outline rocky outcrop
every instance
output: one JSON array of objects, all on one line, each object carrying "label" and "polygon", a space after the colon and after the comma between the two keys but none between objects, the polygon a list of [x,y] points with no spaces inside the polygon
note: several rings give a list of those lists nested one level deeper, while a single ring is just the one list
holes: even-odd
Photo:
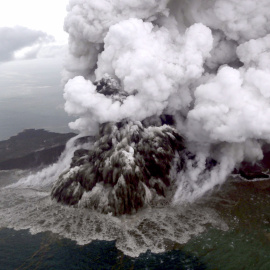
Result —
[{"label": "rocky outcrop", "polygon": [[239,175],[241,180],[237,182],[237,184],[254,187],[257,189],[270,189],[270,145],[266,144],[263,148],[263,152],[264,156],[262,160],[255,162],[257,163],[242,162],[242,163],[239,168],[234,171],[233,174],[235,175]]}]

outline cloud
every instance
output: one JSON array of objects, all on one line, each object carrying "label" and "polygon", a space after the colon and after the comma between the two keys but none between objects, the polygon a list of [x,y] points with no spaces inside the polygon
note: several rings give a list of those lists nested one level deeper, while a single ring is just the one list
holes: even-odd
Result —
[{"label": "cloud", "polygon": [[110,27],[120,22],[131,18],[135,18],[150,22],[162,15],[166,16],[168,12],[167,7],[169,0],[151,0],[147,1],[143,0],[124,1],[120,0],[111,1],[107,0],[93,0],[89,1],[85,0],[73,0],[69,2],[68,9],[68,14],[65,20],[64,27],[65,31],[69,34],[69,50],[70,52],[65,65],[66,71],[64,79],[65,81],[76,76],[81,75],[87,77],[94,71],[98,55],[103,49],[104,39],[108,32]]},{"label": "cloud", "polygon": [[188,23],[192,24],[196,22],[200,22],[213,29],[222,30],[229,39],[242,43],[251,39],[255,39],[263,37],[269,33],[270,29],[270,11],[269,13],[270,4],[269,0],[248,0],[244,1],[230,0],[206,0],[202,1],[192,0],[173,0],[172,2],[179,6],[173,12],[178,13],[182,11],[182,16],[184,16]]},{"label": "cloud", "polygon": [[[103,123],[109,121],[119,121],[123,119],[128,118],[135,120],[142,120],[153,115],[160,114],[168,106],[169,98],[174,94],[178,92],[178,86],[187,83],[196,78],[200,77],[203,71],[202,66],[212,47],[212,38],[211,31],[206,27],[201,24],[195,24],[186,31],[184,35],[178,36],[178,40],[163,29],[155,30],[152,23],[136,19],[128,19],[111,27],[105,39],[104,50],[100,55],[97,65],[96,74],[97,79],[100,80],[107,74],[111,77],[117,77],[126,91],[131,95],[124,100],[122,104],[118,102],[114,102],[108,97],[97,92],[95,87],[90,80],[85,80],[82,76],[76,77],[68,82],[65,87],[66,109],[70,114],[79,114],[83,117],[92,118],[93,122]],[[95,124],[89,125],[89,122],[78,121],[74,127],[80,130],[87,130]],[[137,91],[137,95],[132,95],[135,89]]]},{"label": "cloud", "polygon": [[[18,26],[14,27],[0,27],[0,41],[1,39],[0,47],[0,62],[4,62],[16,59],[16,53],[21,52],[20,58],[24,58],[24,55],[26,56],[25,58],[35,58],[40,47],[44,44],[54,41],[54,37],[50,36],[44,32],[30,29],[25,27]],[[26,49],[26,52],[22,51]]]}]

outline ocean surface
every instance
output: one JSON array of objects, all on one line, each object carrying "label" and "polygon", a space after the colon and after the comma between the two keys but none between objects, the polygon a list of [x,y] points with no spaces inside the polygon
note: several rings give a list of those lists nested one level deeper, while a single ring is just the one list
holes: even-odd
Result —
[{"label": "ocean surface", "polygon": [[67,115],[64,109],[63,87],[61,84],[62,59],[48,59],[43,60],[35,59],[24,61],[13,61],[5,63],[1,63],[0,68],[0,140],[4,140],[20,132],[24,129],[33,128],[37,129],[42,128],[51,131],[64,133],[70,131],[67,124],[75,119]]},{"label": "ocean surface", "polygon": [[65,207],[55,203],[50,200],[48,185],[38,186],[16,186],[7,187],[9,180],[14,183],[27,172],[20,171],[6,172],[1,171],[0,176],[1,187],[0,195],[0,269],[174,269],[270,269],[270,191],[257,189],[251,184],[243,183],[233,178],[228,180],[226,184],[218,188],[199,201],[191,205],[181,205],[173,207],[169,205],[155,206],[151,208],[144,209],[134,216],[117,218],[92,212],[84,209]]},{"label": "ocean surface", "polygon": [[64,269],[151,269],[207,269],[205,265],[195,256],[180,250],[172,251],[160,254],[154,254],[149,251],[136,258],[126,256],[116,248],[114,242],[102,241],[94,241],[90,244],[83,246],[79,246],[71,240],[59,238],[58,236],[48,232],[35,235],[31,235],[27,230],[17,231],[3,228],[0,232],[0,265],[5,266],[3,269],[9,270],[20,269],[53,269],[57,270]]}]

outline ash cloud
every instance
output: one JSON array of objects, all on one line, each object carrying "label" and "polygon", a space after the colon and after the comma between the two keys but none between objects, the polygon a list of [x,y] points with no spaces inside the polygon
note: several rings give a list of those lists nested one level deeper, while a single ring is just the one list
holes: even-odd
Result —
[{"label": "ash cloud", "polygon": [[270,19],[269,4],[269,0],[255,1],[250,0],[246,1],[227,0],[229,1],[219,0],[205,0],[201,1],[195,0],[180,0],[171,2],[178,2],[178,12],[180,8],[183,16],[188,24],[192,24],[196,22],[201,22],[213,29],[222,31],[229,39],[237,41],[238,43],[242,43],[252,39],[263,37],[269,33],[270,29],[269,21]]},{"label": "ash cloud", "polygon": [[[65,29],[69,34],[69,54],[66,61],[64,79],[66,83],[64,96],[66,100],[65,110],[79,119],[69,125],[83,134],[92,135],[98,134],[100,125],[109,122],[118,123],[124,120],[141,121],[165,115],[171,115],[175,122],[175,130],[185,138],[185,150],[180,158],[185,165],[174,176],[177,188],[174,198],[174,202],[192,201],[212,189],[215,185],[222,184],[233,169],[239,165],[243,160],[255,162],[263,157],[262,146],[270,141],[270,82],[269,57],[270,49],[269,36],[270,4],[269,0],[255,1],[217,0],[143,1],[71,0],[68,9],[68,15],[65,21]],[[117,85],[118,93],[127,93],[120,98],[102,93],[98,90],[97,83],[107,77]],[[215,164],[209,167],[209,160],[214,160]]]}]

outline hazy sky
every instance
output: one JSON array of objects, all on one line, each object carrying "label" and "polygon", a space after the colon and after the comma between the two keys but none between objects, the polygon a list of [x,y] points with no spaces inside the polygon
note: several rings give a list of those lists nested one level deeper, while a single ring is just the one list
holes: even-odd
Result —
[{"label": "hazy sky", "polygon": [[0,11],[0,140],[4,139],[20,131],[25,128],[46,128],[52,130],[63,131],[67,130],[68,117],[63,110],[64,101],[62,97],[61,74],[63,60],[65,53],[68,35],[63,31],[63,23],[66,12],[66,7],[69,0],[9,0],[2,3]]},{"label": "hazy sky", "polygon": [[7,26],[12,27],[17,25],[26,27],[35,30],[40,30],[54,36],[58,40],[62,41],[66,39],[67,35],[62,31],[63,22],[66,12],[66,6],[69,0],[22,0],[10,0],[6,1],[3,1],[0,11],[0,26],[3,27]]}]

